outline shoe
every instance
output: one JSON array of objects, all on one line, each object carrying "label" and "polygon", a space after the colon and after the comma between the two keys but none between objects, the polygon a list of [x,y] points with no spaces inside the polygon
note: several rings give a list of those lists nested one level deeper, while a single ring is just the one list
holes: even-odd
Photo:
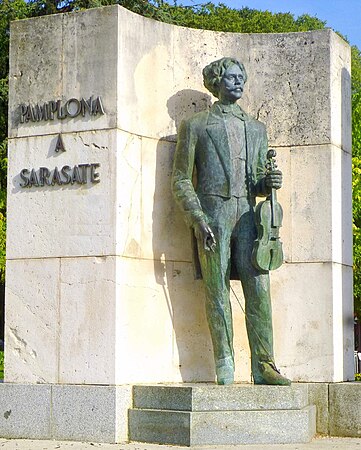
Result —
[{"label": "shoe", "polygon": [[280,374],[279,370],[276,367],[272,362],[259,362],[260,375],[254,378],[254,384],[272,385],[276,385],[287,386],[291,385],[291,380],[288,379]]},{"label": "shoe", "polygon": [[222,359],[222,363],[216,364],[217,385],[230,385],[234,383],[234,370],[233,361],[232,363],[228,362],[228,364],[223,360]]}]

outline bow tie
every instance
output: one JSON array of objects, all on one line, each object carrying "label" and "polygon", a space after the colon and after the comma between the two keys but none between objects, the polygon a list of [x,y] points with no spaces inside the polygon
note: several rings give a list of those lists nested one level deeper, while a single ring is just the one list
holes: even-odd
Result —
[{"label": "bow tie", "polygon": [[244,121],[246,119],[246,115],[245,114],[237,104],[227,105],[225,105],[219,104],[220,109],[222,113],[222,114],[226,115],[230,115],[230,114]]}]

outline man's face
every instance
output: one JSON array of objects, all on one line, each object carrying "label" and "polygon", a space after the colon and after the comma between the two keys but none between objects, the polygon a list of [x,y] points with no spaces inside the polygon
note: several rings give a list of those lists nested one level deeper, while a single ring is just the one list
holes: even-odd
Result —
[{"label": "man's face", "polygon": [[220,82],[219,91],[219,100],[223,103],[234,103],[242,97],[243,90],[244,86],[244,80],[242,72],[240,68],[236,65],[231,65],[225,72]]}]

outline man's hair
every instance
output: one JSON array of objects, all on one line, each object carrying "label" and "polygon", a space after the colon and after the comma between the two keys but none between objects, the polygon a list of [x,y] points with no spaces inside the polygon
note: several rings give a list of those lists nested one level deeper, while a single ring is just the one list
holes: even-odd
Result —
[{"label": "man's hair", "polygon": [[246,69],[245,71],[244,65],[237,60],[233,58],[228,57],[224,57],[207,65],[203,70],[203,79],[204,85],[214,96],[218,98],[219,94],[219,85],[222,78],[227,69],[233,65],[239,66],[244,78],[245,83],[247,79]]}]

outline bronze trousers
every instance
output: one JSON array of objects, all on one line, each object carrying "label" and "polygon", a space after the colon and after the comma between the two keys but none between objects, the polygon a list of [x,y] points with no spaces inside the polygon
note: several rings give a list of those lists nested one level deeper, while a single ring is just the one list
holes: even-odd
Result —
[{"label": "bronze trousers", "polygon": [[246,325],[251,354],[252,375],[255,381],[260,377],[259,361],[273,361],[273,337],[269,274],[261,272],[253,267],[251,260],[253,245],[257,233],[254,218],[254,210],[246,197],[226,199],[222,197],[211,195],[198,196],[209,223],[214,233],[217,244],[214,252],[204,250],[202,244],[198,242],[199,257],[206,294],[206,315],[212,339],[216,367],[233,365],[234,370],[233,331],[232,312],[230,301],[230,283],[231,263],[235,269],[242,286],[245,299]]}]

